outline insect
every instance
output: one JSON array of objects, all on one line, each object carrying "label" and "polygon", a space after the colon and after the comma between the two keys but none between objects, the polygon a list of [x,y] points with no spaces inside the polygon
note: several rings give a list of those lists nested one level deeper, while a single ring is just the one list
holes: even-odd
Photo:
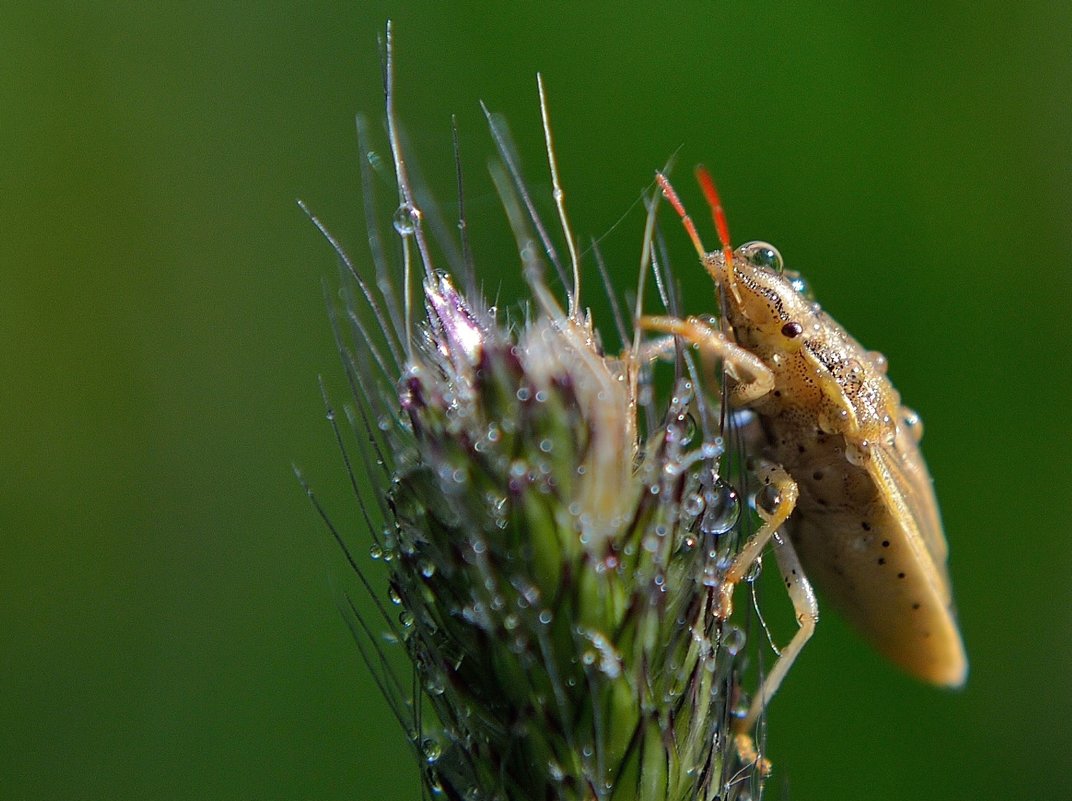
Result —
[{"label": "insect", "polygon": [[938,685],[957,687],[966,680],[967,660],[952,606],[946,546],[931,480],[918,446],[923,428],[916,414],[904,406],[886,374],[886,360],[881,354],[866,350],[804,293],[798,276],[783,269],[780,253],[768,243],[752,242],[733,250],[718,191],[705,168],[699,167],[696,174],[712,212],[722,250],[707,253],[693,222],[666,177],[656,174],[663,193],[677,212],[723,302],[720,323],[699,318],[646,317],[640,322],[646,329],[677,335],[722,361],[729,378],[728,399],[732,407],[753,409],[762,431],[762,457],[757,470],[767,502],[756,503],[763,524],[745,543],[727,572],[723,593],[727,615],[733,586],[744,578],[769,541],[774,540],[774,552],[800,627],[763,682],[738,730],[749,731],[818,623],[818,609],[809,576],[878,651],[913,676]]}]

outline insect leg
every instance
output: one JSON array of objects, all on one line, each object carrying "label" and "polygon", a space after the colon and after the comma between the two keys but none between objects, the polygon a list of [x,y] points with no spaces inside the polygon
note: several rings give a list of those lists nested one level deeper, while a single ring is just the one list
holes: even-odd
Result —
[{"label": "insect leg", "polygon": [[740,732],[748,732],[753,726],[756,719],[774,694],[806,642],[813,634],[819,617],[818,604],[813,590],[803,571],[789,538],[774,532],[774,553],[800,627],[787,646],[783,648],[772,669],[763,680],[745,718],[735,727]]},{"label": "insect leg", "polygon": [[737,382],[733,390],[734,399],[737,404],[747,403],[770,392],[774,385],[774,374],[757,356],[733,342],[713,326],[695,317],[683,319],[666,316],[644,316],[639,319],[639,324],[643,329],[660,331],[678,336],[690,343],[697,345],[703,354],[721,359],[729,373]]},{"label": "insect leg", "polygon": [[759,476],[764,485],[763,493],[774,490],[773,508],[766,508],[762,500],[757,503],[757,511],[763,521],[762,525],[746,542],[737,554],[724,579],[732,592],[732,585],[738,584],[751,568],[770,539],[789,517],[795,507],[799,492],[795,482],[784,469],[777,465],[765,464],[759,470]]}]

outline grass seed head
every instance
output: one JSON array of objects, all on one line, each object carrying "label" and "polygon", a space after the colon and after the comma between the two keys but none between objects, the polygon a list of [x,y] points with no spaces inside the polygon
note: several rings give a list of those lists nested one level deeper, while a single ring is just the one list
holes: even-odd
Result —
[{"label": "grass seed head", "polygon": [[[398,614],[390,614],[359,560],[351,560],[382,614],[382,622],[363,616],[352,619],[364,656],[420,757],[428,796],[469,801],[549,799],[701,799],[749,797],[751,770],[738,762],[728,718],[737,703],[734,663],[743,635],[719,618],[720,577],[731,557],[740,517],[737,497],[723,478],[728,463],[713,401],[698,396],[682,353],[669,391],[660,392],[639,349],[608,356],[589,317],[576,307],[576,286],[561,306],[530,259],[520,258],[533,295],[525,323],[509,325],[474,290],[466,259],[447,273],[435,269],[396,130],[391,66],[388,62],[388,122],[405,225],[397,225],[399,264],[392,262],[369,214],[373,272],[356,269],[344,254],[343,311],[332,315],[352,390],[361,459],[346,462],[371,483],[371,493],[356,487]],[[557,258],[537,216],[521,219],[517,210],[534,205],[496,120],[491,128],[511,183],[501,192],[523,255],[533,226],[550,261]],[[384,655],[367,647],[383,624],[391,628],[412,664],[418,689],[412,694]],[[563,237],[572,240],[559,190]],[[409,296],[420,294],[425,314],[415,314]],[[417,288],[411,276],[417,269],[425,276]]]}]

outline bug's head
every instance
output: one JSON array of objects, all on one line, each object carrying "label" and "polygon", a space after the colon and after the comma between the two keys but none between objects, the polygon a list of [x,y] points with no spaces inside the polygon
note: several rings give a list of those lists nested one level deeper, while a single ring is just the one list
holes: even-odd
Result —
[{"label": "bug's head", "polygon": [[784,270],[782,257],[775,247],[765,242],[749,242],[733,250],[723,208],[715,185],[706,169],[700,165],[695,172],[710,207],[721,246],[720,251],[706,252],[695,226],[669,182],[660,172],[656,176],[664,195],[680,216],[705,269],[722,290],[724,301],[723,308],[741,343],[746,345],[763,345],[776,351],[796,351],[803,343],[805,334],[814,324],[815,308],[808,289],[798,274]]},{"label": "bug's head", "polygon": [[[726,276],[724,312],[739,341],[746,346],[764,346],[772,351],[793,352],[801,347],[809,333],[815,329],[816,306],[805,283],[797,273],[785,270],[781,255],[775,247],[765,242],[749,242],[734,250],[731,270],[721,267]],[[708,260],[726,261],[722,253],[707,255]]]}]

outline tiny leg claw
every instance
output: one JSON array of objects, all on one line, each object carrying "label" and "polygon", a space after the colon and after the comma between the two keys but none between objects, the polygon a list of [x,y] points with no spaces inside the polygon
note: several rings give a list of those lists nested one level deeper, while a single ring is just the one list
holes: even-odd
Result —
[{"label": "tiny leg claw", "polygon": [[734,743],[738,758],[742,764],[755,767],[756,772],[761,779],[769,778],[773,770],[773,764],[769,759],[761,755],[756,748],[754,740],[749,734],[739,733],[734,736]]}]

